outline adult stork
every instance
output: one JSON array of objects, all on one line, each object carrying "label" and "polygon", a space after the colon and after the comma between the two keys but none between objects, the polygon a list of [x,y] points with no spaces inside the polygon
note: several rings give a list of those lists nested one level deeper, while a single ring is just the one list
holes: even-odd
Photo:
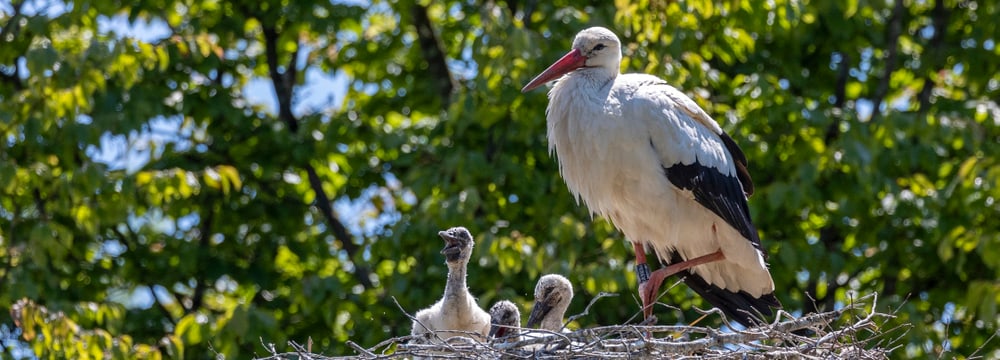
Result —
[{"label": "adult stork", "polygon": [[[550,152],[555,152],[563,179],[578,201],[582,199],[591,212],[609,219],[631,242],[636,254],[636,268],[644,314],[649,318],[662,281],[673,274],[679,274],[692,289],[731,318],[749,326],[758,315],[771,316],[771,307],[780,307],[765,260],[766,256],[748,210],[747,198],[754,191],[743,152],[709,115],[687,96],[657,77],[645,74],[620,74],[621,46],[618,37],[605,27],[591,27],[576,34],[572,50],[528,83],[521,92],[527,92],[558,78],[550,91],[547,111],[547,134]],[[646,260],[646,247],[651,248],[664,266],[651,274]]]}]

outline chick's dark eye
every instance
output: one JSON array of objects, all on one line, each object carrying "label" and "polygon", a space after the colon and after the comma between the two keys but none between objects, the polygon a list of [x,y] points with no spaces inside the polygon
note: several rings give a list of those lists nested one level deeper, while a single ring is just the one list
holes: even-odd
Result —
[{"label": "chick's dark eye", "polygon": [[596,44],[598,45],[594,46],[593,51],[597,51],[602,50],[606,48],[606,45],[602,44]]}]

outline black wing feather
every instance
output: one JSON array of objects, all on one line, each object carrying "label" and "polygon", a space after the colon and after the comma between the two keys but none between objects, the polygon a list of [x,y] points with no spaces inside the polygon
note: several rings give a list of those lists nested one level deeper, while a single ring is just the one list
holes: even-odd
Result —
[{"label": "black wing feather", "polygon": [[751,196],[754,192],[754,185],[748,170],[748,163],[745,155],[741,149],[729,135],[723,131],[719,134],[726,148],[732,156],[734,160],[738,178],[741,184],[746,197]]},{"label": "black wing feather", "polygon": [[745,193],[738,178],[721,173],[718,169],[700,164],[697,161],[689,165],[677,164],[662,168],[669,181],[679,188],[692,191],[697,202],[717,215],[739,232],[742,236],[750,241],[756,249],[761,250],[760,240],[756,229],[750,220],[750,215]]},{"label": "black wing feather", "polygon": [[[771,308],[781,308],[781,304],[773,292],[763,295],[757,299],[745,291],[733,292],[708,283],[700,276],[688,270],[684,270],[676,274],[693,290],[709,303],[723,311],[729,320],[734,320],[748,327],[762,323],[761,316],[770,317],[773,313]],[[671,263],[676,263],[684,261],[676,251],[671,257]]]}]

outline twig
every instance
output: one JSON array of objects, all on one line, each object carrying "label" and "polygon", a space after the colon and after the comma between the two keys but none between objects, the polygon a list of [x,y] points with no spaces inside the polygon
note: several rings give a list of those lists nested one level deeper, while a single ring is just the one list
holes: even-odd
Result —
[{"label": "twig", "polygon": [[262,346],[273,355],[277,354],[277,350],[275,348],[273,343],[266,343],[262,337],[259,338]]},{"label": "twig", "polygon": [[417,318],[409,314],[399,303],[395,296],[390,297],[394,303],[401,312],[411,320],[415,323],[419,325],[430,334],[434,336],[438,340],[442,343],[445,343],[443,339],[432,329],[428,327],[417,319]]},{"label": "twig", "polygon": [[[400,310],[402,312],[409,318],[424,329],[435,338],[440,341],[440,344],[445,346],[448,350],[457,351],[450,343],[450,342],[443,339],[438,335],[438,331],[431,329],[421,322],[415,317],[406,312],[395,297],[391,296],[392,300]],[[450,330],[447,332],[458,333],[469,336],[468,340],[471,340],[479,345],[485,345],[475,338],[480,334],[468,331],[460,331]],[[413,344],[411,343],[406,346],[409,347],[420,348],[422,344]],[[455,338],[455,337],[447,339],[450,340]],[[424,340],[422,337],[420,340]]]},{"label": "twig", "polygon": [[366,356],[372,357],[373,358],[377,358],[376,354],[360,346],[354,342],[349,340],[346,343],[347,345],[356,351]]},{"label": "twig", "polygon": [[296,352],[301,358],[305,359],[312,360],[312,356],[310,356],[310,354],[305,348],[293,341],[288,341],[289,345],[294,348]]},{"label": "twig", "polygon": [[568,324],[572,322],[581,317],[589,315],[589,311],[591,308],[599,299],[607,297],[616,297],[620,294],[614,293],[600,292],[594,297],[581,313],[571,316],[567,320],[563,325],[561,329],[565,329]]},{"label": "twig", "polygon": [[[888,92],[892,74],[895,71],[899,49],[899,39],[902,32],[902,25],[905,8],[903,0],[895,0],[893,8],[887,25],[886,42],[885,50],[887,54],[885,60],[885,67],[872,101],[872,112],[869,119],[869,123],[874,123],[881,113],[880,108]],[[935,34],[939,33],[943,33],[946,29],[935,27]]]}]

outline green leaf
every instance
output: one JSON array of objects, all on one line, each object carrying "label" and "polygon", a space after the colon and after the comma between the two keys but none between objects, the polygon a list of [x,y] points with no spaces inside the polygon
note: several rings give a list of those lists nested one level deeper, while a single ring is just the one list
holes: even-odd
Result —
[{"label": "green leaf", "polygon": [[202,326],[198,321],[197,318],[205,315],[193,314],[189,314],[179,319],[175,328],[174,334],[182,340],[184,344],[198,344],[203,341]]}]

